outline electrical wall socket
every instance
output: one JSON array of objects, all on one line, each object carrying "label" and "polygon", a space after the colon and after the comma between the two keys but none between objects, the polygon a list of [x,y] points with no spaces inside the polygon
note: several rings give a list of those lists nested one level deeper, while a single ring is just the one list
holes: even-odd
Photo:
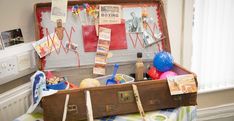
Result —
[{"label": "electrical wall socket", "polygon": [[11,81],[27,75],[32,73],[36,71],[37,69],[34,49],[32,45],[33,42],[29,42],[27,43],[23,43],[6,48],[4,50],[0,50],[0,85],[7,83]]},{"label": "electrical wall socket", "polygon": [[5,77],[14,75],[18,73],[17,60],[18,59],[14,56],[15,57],[4,58],[6,59],[0,60],[0,80],[1,80]]},{"label": "electrical wall socket", "polygon": [[21,71],[31,68],[31,53],[25,53],[21,55],[19,55],[17,59],[18,59],[18,70]]}]

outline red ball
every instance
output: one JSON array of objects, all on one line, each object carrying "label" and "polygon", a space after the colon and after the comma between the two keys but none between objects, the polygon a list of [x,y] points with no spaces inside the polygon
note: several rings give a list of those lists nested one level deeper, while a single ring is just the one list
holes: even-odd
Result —
[{"label": "red ball", "polygon": [[150,67],[149,71],[147,73],[151,79],[152,78],[153,80],[158,79],[159,79],[162,73],[163,72],[158,71],[153,65],[152,67]]}]

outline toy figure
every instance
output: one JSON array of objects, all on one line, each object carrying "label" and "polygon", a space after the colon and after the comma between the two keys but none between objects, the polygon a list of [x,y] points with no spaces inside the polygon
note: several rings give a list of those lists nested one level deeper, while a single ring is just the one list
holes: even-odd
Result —
[{"label": "toy figure", "polygon": [[63,36],[64,27],[62,25],[62,21],[63,20],[59,19],[57,21],[57,28],[56,26],[55,31],[59,39],[59,40],[63,40],[63,38],[64,34]]}]

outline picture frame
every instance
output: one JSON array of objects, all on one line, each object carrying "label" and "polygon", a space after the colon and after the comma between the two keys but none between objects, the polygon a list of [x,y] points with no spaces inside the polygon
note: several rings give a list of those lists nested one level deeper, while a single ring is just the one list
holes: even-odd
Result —
[{"label": "picture frame", "polygon": [[123,17],[125,20],[125,24],[126,32],[129,33],[142,33],[143,31],[142,13],[142,8],[140,7],[137,7],[133,8],[123,8],[122,13],[123,11]]},{"label": "picture frame", "polygon": [[1,35],[0,37],[0,50],[3,50],[4,48],[2,41]]},{"label": "picture frame", "polygon": [[15,29],[1,32],[1,39],[2,39],[1,43],[3,47],[4,48],[18,44],[23,43],[24,43],[24,41],[21,29],[19,28],[17,29]]}]

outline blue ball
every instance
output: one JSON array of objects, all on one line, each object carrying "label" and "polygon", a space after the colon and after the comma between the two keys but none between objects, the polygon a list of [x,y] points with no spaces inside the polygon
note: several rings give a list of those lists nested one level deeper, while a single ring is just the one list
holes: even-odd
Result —
[{"label": "blue ball", "polygon": [[155,58],[154,56],[153,64],[156,68],[158,70],[161,72],[165,72],[171,70],[173,66],[173,58],[170,53],[163,51],[156,53]]}]

